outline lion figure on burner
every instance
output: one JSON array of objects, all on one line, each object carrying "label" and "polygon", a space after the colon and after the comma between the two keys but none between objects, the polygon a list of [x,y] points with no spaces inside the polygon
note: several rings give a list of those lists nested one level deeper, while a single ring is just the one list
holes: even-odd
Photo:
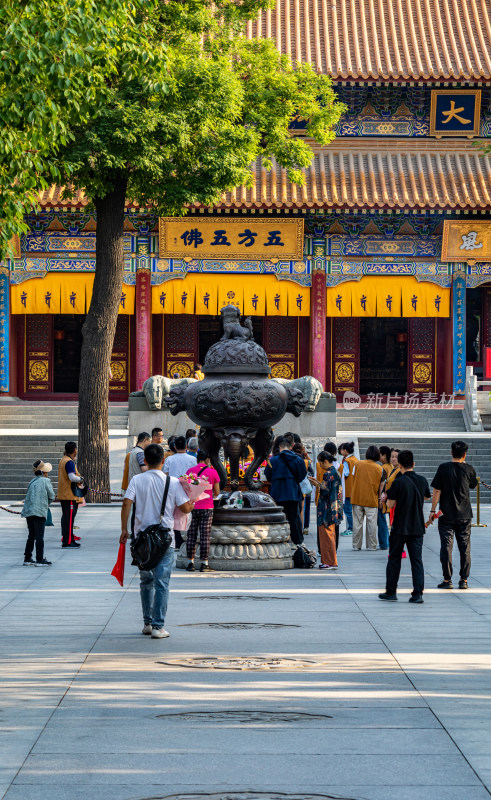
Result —
[{"label": "lion figure on burner", "polygon": [[240,314],[238,308],[232,305],[228,305],[221,310],[222,321],[223,325],[224,333],[219,341],[225,341],[231,339],[237,339],[247,341],[253,338],[253,329],[251,317],[249,316],[244,319],[244,325],[240,325]]}]

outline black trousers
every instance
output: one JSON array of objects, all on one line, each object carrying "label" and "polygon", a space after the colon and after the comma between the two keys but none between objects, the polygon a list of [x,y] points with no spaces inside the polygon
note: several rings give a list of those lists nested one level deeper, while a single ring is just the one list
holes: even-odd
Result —
[{"label": "black trousers", "polygon": [[297,501],[278,501],[278,505],[282,507],[287,518],[290,529],[290,534],[292,542],[298,545],[303,543],[304,539],[303,534],[302,523],[300,513],[301,504]]},{"label": "black trousers", "polygon": [[62,542],[63,545],[67,545],[72,543],[73,539],[73,531],[74,521],[78,508],[78,503],[70,500],[60,500],[62,512],[61,522]]},{"label": "black trousers", "polygon": [[36,550],[36,561],[39,562],[43,560],[44,554],[44,534],[46,521],[44,517],[30,516],[26,518],[28,529],[28,536],[25,549],[24,559],[28,562],[31,558],[35,544]]},{"label": "black trousers", "polygon": [[396,593],[401,567],[401,560],[404,547],[406,546],[410,561],[413,584],[413,593],[422,593],[424,589],[424,570],[422,558],[422,551],[424,535],[415,536],[411,535],[398,535],[391,532],[389,538],[389,552],[386,573],[386,591],[389,593]]},{"label": "black trousers", "polygon": [[471,547],[470,543],[471,529],[471,519],[454,522],[445,521],[444,516],[438,519],[438,528],[441,544],[440,555],[440,559],[442,566],[444,580],[450,581],[453,573],[452,558],[454,538],[454,533],[456,539],[460,555],[460,578],[465,580],[469,577],[471,564]]}]

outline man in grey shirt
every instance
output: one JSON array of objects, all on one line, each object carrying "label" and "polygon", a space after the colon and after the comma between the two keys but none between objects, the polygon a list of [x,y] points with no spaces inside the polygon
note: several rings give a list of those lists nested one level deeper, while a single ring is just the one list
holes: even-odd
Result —
[{"label": "man in grey shirt", "polygon": [[136,444],[130,452],[128,470],[128,483],[136,475],[146,471],[149,468],[145,465],[144,458],[144,450],[151,442],[150,434],[146,432],[143,432],[138,435]]}]

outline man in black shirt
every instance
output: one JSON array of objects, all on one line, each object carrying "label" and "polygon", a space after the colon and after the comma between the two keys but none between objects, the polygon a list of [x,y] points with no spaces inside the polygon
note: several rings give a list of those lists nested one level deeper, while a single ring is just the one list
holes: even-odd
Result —
[{"label": "man in black shirt", "polygon": [[452,553],[455,534],[460,554],[460,572],[459,589],[466,589],[471,564],[470,543],[472,510],[469,491],[477,486],[477,476],[473,467],[465,463],[468,447],[464,441],[456,441],[451,444],[452,460],[440,465],[432,482],[433,492],[430,523],[434,521],[438,503],[443,516],[438,518],[438,528],[441,542],[440,557],[444,581],[437,586],[442,589],[452,589]]},{"label": "man in black shirt", "polygon": [[382,600],[397,601],[397,586],[400,573],[402,554],[406,545],[410,561],[413,583],[413,589],[409,602],[423,604],[424,574],[422,555],[423,539],[425,532],[425,525],[423,513],[424,498],[431,498],[430,490],[427,480],[414,472],[414,454],[408,450],[401,450],[398,455],[400,472],[387,493],[387,509],[395,508],[393,523],[389,539],[389,554],[386,573],[386,591],[378,596]]}]

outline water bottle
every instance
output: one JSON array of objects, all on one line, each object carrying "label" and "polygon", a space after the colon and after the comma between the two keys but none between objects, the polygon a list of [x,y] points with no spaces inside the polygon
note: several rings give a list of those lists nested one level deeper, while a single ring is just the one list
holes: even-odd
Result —
[{"label": "water bottle", "polygon": [[241,491],[240,490],[237,494],[237,497],[236,504],[239,509],[243,508],[243,496]]}]

